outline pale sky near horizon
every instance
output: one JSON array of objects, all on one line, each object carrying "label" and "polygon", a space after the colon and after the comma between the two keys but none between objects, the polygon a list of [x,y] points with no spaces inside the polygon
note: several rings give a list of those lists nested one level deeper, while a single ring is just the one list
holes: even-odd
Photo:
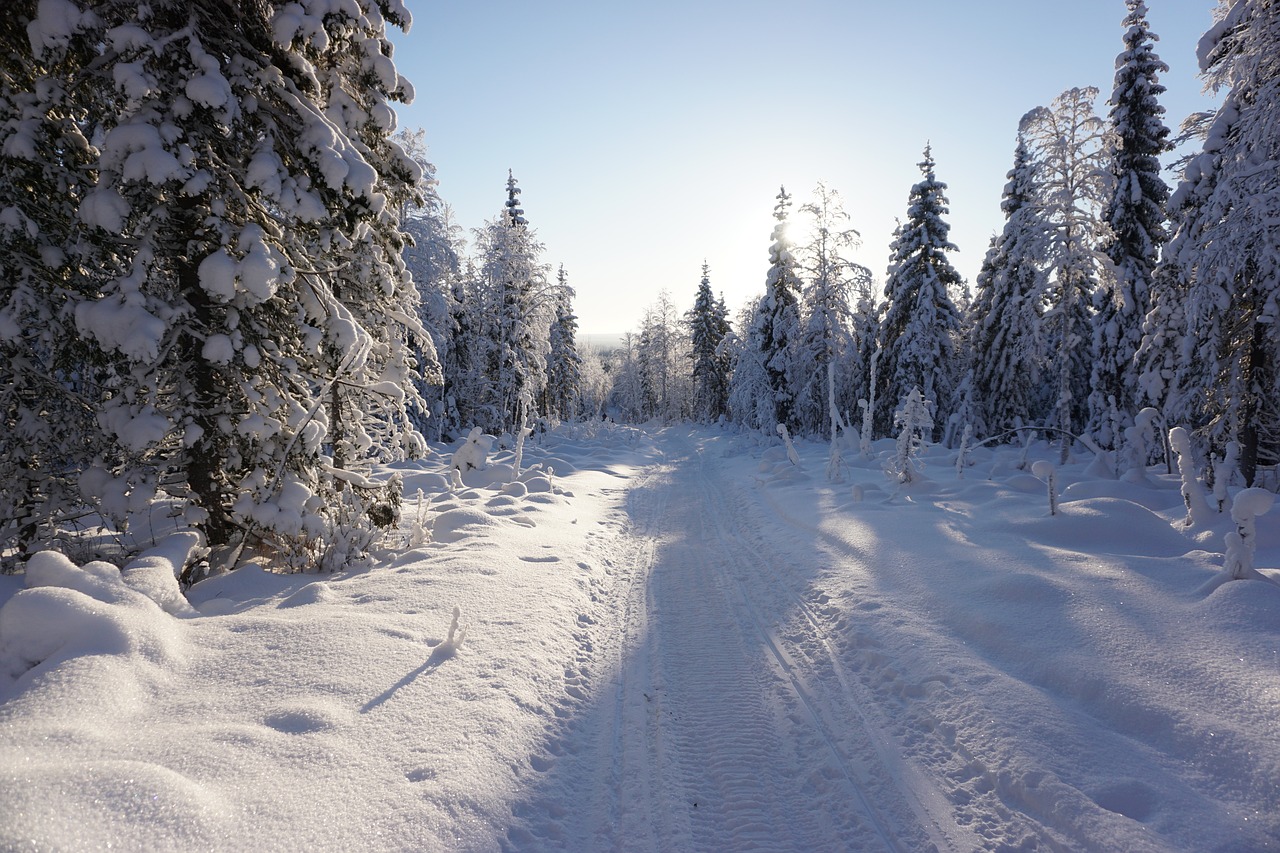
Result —
[{"label": "pale sky near horizon", "polygon": [[[415,103],[398,109],[402,129],[424,128],[441,195],[467,233],[502,210],[509,167],[520,184],[526,218],[546,247],[544,261],[568,271],[582,334],[637,331],[644,311],[664,288],[682,313],[692,304],[704,260],[733,312],[764,289],[775,197],[783,184],[801,206],[820,180],[839,191],[862,242],[853,259],[870,268],[882,286],[895,219],[903,217],[925,143],[931,142],[938,178],[949,185],[952,262],[971,283],[991,237],[1004,224],[999,205],[1022,114],[1076,85],[1100,88],[1097,111],[1105,117],[1126,13],[1124,0],[1002,0],[887,2],[860,0],[796,0],[785,4],[743,0],[659,0],[628,4],[591,0],[472,0],[410,5],[415,18],[410,34],[392,31],[397,67],[416,87]],[[1214,107],[1196,74],[1196,44],[1213,19],[1214,0],[1147,0],[1149,26],[1160,38],[1156,51],[1171,68],[1161,79],[1167,124],[1176,132],[1186,114]]]}]

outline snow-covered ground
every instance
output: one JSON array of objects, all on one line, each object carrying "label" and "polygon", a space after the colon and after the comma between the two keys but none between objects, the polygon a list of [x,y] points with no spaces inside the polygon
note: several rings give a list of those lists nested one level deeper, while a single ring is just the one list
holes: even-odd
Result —
[{"label": "snow-covered ground", "polygon": [[[0,850],[276,850],[1103,850],[1250,851],[1280,848],[1280,510],[1259,517],[1256,562],[1265,578],[1223,582],[1225,513],[1187,529],[1177,478],[1152,467],[1144,484],[1086,474],[1088,453],[1057,471],[1060,505],[1050,516],[1045,483],[1019,466],[1020,448],[978,449],[961,479],[947,450],[929,449],[923,479],[901,487],[849,447],[842,481],[826,479],[827,446],[799,441],[799,468],[782,449],[741,434],[682,426],[648,431],[605,426],[592,436],[561,429],[524,448],[524,469],[513,483],[510,451],[456,490],[442,474],[448,454],[402,469],[408,498],[403,526],[375,569],[329,575],[275,575],[252,566],[196,585],[186,606],[169,575],[191,542],[178,537],[126,571],[43,554],[24,576],[0,578]],[[415,531],[418,488],[430,541]],[[1057,458],[1041,443],[1031,459]]]}]

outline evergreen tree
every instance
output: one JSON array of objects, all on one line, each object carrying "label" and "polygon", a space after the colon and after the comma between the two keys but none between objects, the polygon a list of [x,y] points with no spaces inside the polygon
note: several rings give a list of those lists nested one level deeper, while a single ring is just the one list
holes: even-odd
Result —
[{"label": "evergreen tree", "polygon": [[582,391],[582,359],[578,352],[576,341],[577,328],[577,318],[572,309],[573,290],[569,285],[566,271],[561,264],[557,276],[557,284],[554,291],[555,315],[549,327],[549,342],[550,350],[548,359],[545,413],[560,420],[572,420],[579,416]]},{"label": "evergreen tree", "polygon": [[[1091,379],[1090,418],[1095,431],[1107,424],[1113,406],[1129,421],[1140,407],[1136,358],[1142,338],[1144,318],[1152,306],[1154,272],[1166,235],[1165,222],[1169,190],[1161,176],[1160,156],[1169,149],[1169,129],[1163,124],[1164,109],[1157,99],[1165,90],[1157,76],[1169,70],[1154,52],[1155,35],[1148,30],[1144,0],[1126,0],[1129,13],[1125,19],[1124,49],[1118,57],[1114,91],[1111,97],[1110,123],[1116,150],[1112,161],[1113,189],[1103,216],[1112,232],[1106,250],[1112,263],[1113,277],[1095,293],[1094,367]],[[1101,430],[1104,443],[1111,444],[1120,439]]]},{"label": "evergreen tree", "polygon": [[[1099,212],[1111,196],[1108,133],[1105,123],[1092,110],[1098,91],[1092,87],[1068,89],[1054,100],[1051,108],[1038,107],[1023,117],[1021,130],[1037,163],[1037,205],[1048,228],[1045,253],[1048,276],[1048,309],[1045,315],[1046,349],[1054,386],[1050,424],[1072,434],[1086,425],[1091,372],[1092,300],[1104,262],[1098,247],[1104,227]],[[1070,440],[1063,440],[1062,454],[1069,452]]]},{"label": "evergreen tree", "polygon": [[489,223],[477,232],[477,249],[481,258],[480,275],[484,293],[484,360],[489,384],[480,426],[498,432],[514,430],[535,414],[535,403],[540,398],[545,381],[545,321],[538,301],[545,288],[546,265],[538,262],[544,247],[535,238],[519,205],[520,189],[509,172],[506,203],[499,220]]},{"label": "evergreen tree", "polygon": [[977,293],[970,311],[971,347],[972,352],[970,389],[975,399],[979,423],[974,424],[977,434],[995,434],[1018,424],[1036,422],[1043,414],[1038,407],[1038,385],[1042,357],[1040,336],[1041,256],[1044,245],[1044,226],[1035,203],[1034,168],[1026,145],[1020,136],[1001,204],[1006,220],[1001,234],[993,239],[977,279]]},{"label": "evergreen tree", "polygon": [[1167,251],[1188,277],[1186,333],[1192,338],[1193,358],[1211,382],[1204,400],[1205,431],[1217,447],[1232,439],[1240,444],[1240,470],[1247,485],[1253,485],[1258,464],[1274,464],[1280,457],[1280,338],[1276,332],[1280,287],[1280,255],[1275,227],[1280,218],[1280,5],[1273,0],[1233,0],[1221,8],[1221,17],[1201,40],[1198,52],[1203,76],[1213,89],[1228,91],[1208,131],[1202,152],[1189,162],[1171,204],[1181,216]]},{"label": "evergreen tree", "polygon": [[723,344],[730,329],[723,300],[714,299],[710,286],[708,265],[704,262],[700,281],[693,308],[685,314],[685,322],[690,334],[692,370],[694,415],[703,422],[714,422],[727,413],[730,361]]},{"label": "evergreen tree", "polygon": [[[410,87],[395,71],[383,25],[408,26],[408,12],[397,1],[352,4],[320,14],[290,4],[233,2],[101,4],[82,14],[70,4],[24,2],[8,13],[28,22],[23,75],[5,86],[59,101],[26,107],[63,118],[60,146],[41,153],[25,144],[30,124],[4,143],[5,154],[28,160],[54,156],[76,176],[68,185],[77,218],[58,238],[69,258],[91,246],[104,263],[65,270],[73,281],[57,314],[73,318],[82,343],[94,351],[75,372],[99,364],[111,389],[83,399],[103,429],[94,443],[110,445],[92,461],[81,458],[80,491],[111,517],[123,490],[135,506],[147,498],[160,472],[175,472],[188,499],[188,517],[217,549],[249,530],[290,538],[318,536],[324,529],[334,464],[370,455],[383,440],[413,451],[419,442],[404,418],[414,369],[408,341],[420,333],[412,287],[400,261],[399,203],[413,194],[418,169],[388,137],[395,121],[389,100],[408,100]],[[342,444],[323,408],[335,395],[360,402],[350,423],[356,443]],[[349,448],[352,459],[332,459]]]},{"label": "evergreen tree", "polygon": [[[791,199],[784,186],[778,195],[774,211],[775,224],[769,254],[770,261],[764,297],[759,303],[754,325],[763,365],[766,372],[774,411],[773,422],[795,429],[795,408],[793,350],[798,345],[800,334],[799,298],[801,287],[791,241],[787,233]],[[772,434],[773,425],[763,425]]]},{"label": "evergreen tree", "polygon": [[961,288],[962,280],[946,256],[957,249],[948,239],[946,184],[937,180],[930,146],[926,146],[923,161],[918,164],[924,179],[910,189],[907,220],[899,226],[893,242],[878,337],[880,354],[878,374],[881,387],[876,391],[880,434],[891,429],[893,413],[914,387],[934,406],[933,425],[943,424],[952,409],[955,386],[955,351],[961,323],[950,293]]}]

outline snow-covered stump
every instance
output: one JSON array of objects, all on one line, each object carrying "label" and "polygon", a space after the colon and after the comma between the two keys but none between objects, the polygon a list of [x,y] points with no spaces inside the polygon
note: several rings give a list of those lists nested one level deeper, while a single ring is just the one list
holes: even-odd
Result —
[{"label": "snow-covered stump", "polygon": [[957,479],[963,479],[963,474],[966,463],[966,459],[972,434],[972,424],[966,423],[961,439],[957,456],[956,467]]},{"label": "snow-covered stump", "polygon": [[1210,523],[1213,514],[1202,487],[1195,474],[1195,466],[1189,433],[1182,427],[1174,427],[1169,432],[1169,442],[1177,457],[1179,470],[1181,475],[1181,492],[1188,511],[1184,526],[1192,526]]},{"label": "snow-covered stump", "polygon": [[1227,490],[1233,475],[1237,472],[1239,445],[1237,441],[1229,441],[1226,445],[1225,452],[1221,461],[1212,461],[1212,468],[1214,476],[1213,489],[1214,504],[1219,514],[1225,510],[1228,496]]},{"label": "snow-covered stump", "polygon": [[1049,512],[1052,517],[1057,515],[1057,496],[1056,467],[1053,463],[1046,460],[1037,460],[1032,466],[1032,474],[1046,482],[1047,489]]},{"label": "snow-covered stump", "polygon": [[788,459],[797,468],[801,467],[800,459],[788,430],[784,424],[778,424],[776,428],[778,433],[783,440],[786,446]]},{"label": "snow-covered stump", "polygon": [[1248,488],[1237,494],[1232,505],[1231,515],[1237,529],[1225,535],[1226,550],[1224,566],[1232,579],[1242,579],[1261,577],[1252,565],[1256,546],[1256,517],[1269,511],[1274,504],[1275,494],[1260,488]]}]

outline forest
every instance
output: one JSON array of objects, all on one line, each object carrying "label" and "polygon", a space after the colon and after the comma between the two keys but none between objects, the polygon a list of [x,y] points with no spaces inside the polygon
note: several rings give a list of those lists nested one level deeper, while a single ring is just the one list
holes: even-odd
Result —
[{"label": "forest", "polygon": [[[859,235],[838,190],[821,184],[799,205],[785,187],[776,196],[774,232],[761,243],[762,294],[735,314],[715,292],[713,270],[691,271],[688,294],[662,293],[620,349],[600,353],[578,343],[570,272],[551,268],[513,174],[494,218],[466,235],[439,194],[424,132],[396,129],[395,105],[413,99],[413,85],[396,72],[386,28],[409,25],[404,3],[149,4],[22,0],[5,16],[0,113],[0,559],[12,571],[32,552],[105,529],[128,557],[130,516],[163,502],[177,527],[197,530],[209,551],[184,582],[270,552],[289,565],[336,569],[359,556],[400,511],[400,482],[371,477],[372,464],[415,458],[474,430],[512,441],[567,421],[726,423],[764,433],[866,442],[908,431],[952,449],[1040,436],[1107,455],[1114,473],[1171,457],[1170,429],[1189,435],[1188,467],[1274,490],[1280,440],[1278,90],[1280,12],[1267,0],[1227,3],[1198,47],[1204,81],[1223,96],[1217,112],[1188,117],[1175,135],[1160,103],[1162,70],[1142,0],[1130,0],[1111,94],[1075,87],[1022,118],[1001,203],[1006,220],[972,283],[951,267],[945,172],[926,145],[882,278],[850,259]],[[1177,145],[1177,182],[1164,178]]]}]

